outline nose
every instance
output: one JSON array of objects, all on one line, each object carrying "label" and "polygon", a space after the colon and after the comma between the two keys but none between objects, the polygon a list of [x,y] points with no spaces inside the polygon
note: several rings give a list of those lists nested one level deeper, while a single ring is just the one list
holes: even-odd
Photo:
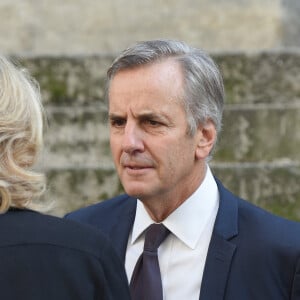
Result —
[{"label": "nose", "polygon": [[123,151],[129,154],[132,154],[136,152],[141,152],[144,150],[143,135],[142,131],[138,126],[138,125],[133,122],[127,122],[125,126],[123,137],[122,144]]}]

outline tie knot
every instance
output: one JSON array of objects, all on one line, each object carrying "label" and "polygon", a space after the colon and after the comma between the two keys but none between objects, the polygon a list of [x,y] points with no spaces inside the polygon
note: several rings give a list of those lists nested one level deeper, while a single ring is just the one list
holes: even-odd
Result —
[{"label": "tie knot", "polygon": [[156,252],[158,248],[160,245],[170,232],[164,225],[160,223],[161,224],[153,224],[148,227],[146,231],[145,236],[144,250],[152,252]]}]

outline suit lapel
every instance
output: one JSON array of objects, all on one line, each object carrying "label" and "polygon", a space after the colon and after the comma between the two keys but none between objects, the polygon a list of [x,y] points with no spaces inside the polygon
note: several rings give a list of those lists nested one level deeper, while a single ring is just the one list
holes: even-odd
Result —
[{"label": "suit lapel", "polygon": [[128,240],[129,234],[132,228],[134,222],[136,210],[136,204],[137,202],[135,198],[129,197],[123,200],[126,204],[122,206],[120,211],[116,216],[109,233],[111,241],[113,245],[123,262],[125,262],[125,258]]},{"label": "suit lapel", "polygon": [[238,214],[237,199],[229,192],[224,188],[218,180],[216,180],[219,188],[220,196],[220,202],[219,209],[214,228],[209,248],[204,271],[200,295],[200,300],[220,300],[224,299],[232,259],[236,250],[236,245],[230,241],[234,237],[238,234]]},{"label": "suit lapel", "polygon": [[229,272],[233,255],[236,247],[222,238],[213,234],[206,262],[201,288],[200,296],[200,300],[219,300],[224,299],[224,295]]}]

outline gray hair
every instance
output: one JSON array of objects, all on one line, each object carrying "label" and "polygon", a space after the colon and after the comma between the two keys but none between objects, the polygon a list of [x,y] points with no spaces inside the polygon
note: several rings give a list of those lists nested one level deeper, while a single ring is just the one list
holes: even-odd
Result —
[{"label": "gray hair", "polygon": [[13,206],[21,208],[28,207],[34,208],[32,200],[38,198],[43,192],[45,188],[45,178],[43,174],[31,170],[31,168],[37,160],[38,154],[43,144],[43,110],[41,104],[39,87],[36,81],[32,79],[25,69],[18,68],[12,63],[4,57],[0,55],[0,213],[5,212],[9,207]]},{"label": "gray hair", "polygon": [[222,77],[218,68],[210,56],[203,51],[199,49],[191,47],[184,42],[171,40],[154,40],[148,41],[140,42],[125,50],[114,60],[107,73],[108,80],[106,90],[106,97],[108,98],[109,85],[115,74],[121,70],[133,68],[171,58],[178,62],[181,67],[184,77],[184,81],[183,102],[187,117],[188,127],[188,134],[194,135],[197,129],[200,124],[205,124],[208,120],[212,120],[218,134],[221,130],[222,124],[222,117],[224,102],[224,89]]}]

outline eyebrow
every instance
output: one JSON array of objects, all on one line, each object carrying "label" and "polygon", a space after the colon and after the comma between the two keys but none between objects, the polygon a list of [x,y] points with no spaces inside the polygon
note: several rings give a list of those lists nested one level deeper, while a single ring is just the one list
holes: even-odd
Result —
[{"label": "eyebrow", "polygon": [[[169,119],[165,114],[161,114],[150,112],[144,112],[146,113],[141,113],[136,116],[135,115],[133,116],[137,119],[142,119],[140,120],[147,119],[157,119],[162,120],[169,121]],[[122,118],[127,118],[121,115],[114,113],[110,113],[109,115],[109,119],[112,120]]]},{"label": "eyebrow", "polygon": [[123,117],[121,115],[117,115],[117,114],[112,113],[108,115],[108,118],[111,120],[121,118]]},{"label": "eyebrow", "polygon": [[138,118],[157,118],[162,119],[160,118],[165,116],[163,114],[159,114],[150,112],[151,113],[142,113],[138,115]]}]

